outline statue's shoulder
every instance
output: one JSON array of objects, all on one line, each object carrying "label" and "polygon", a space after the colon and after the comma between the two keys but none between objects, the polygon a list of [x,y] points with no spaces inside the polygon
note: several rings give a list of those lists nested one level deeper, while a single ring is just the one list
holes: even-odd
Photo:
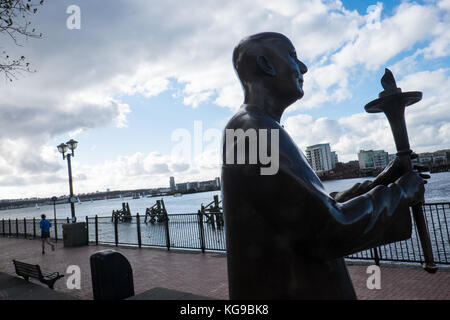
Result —
[{"label": "statue's shoulder", "polygon": [[274,120],[268,116],[251,107],[247,105],[243,105],[229,121],[225,127],[225,129],[244,129],[242,130],[253,129],[257,130],[260,129],[277,129],[281,128],[279,124]]}]

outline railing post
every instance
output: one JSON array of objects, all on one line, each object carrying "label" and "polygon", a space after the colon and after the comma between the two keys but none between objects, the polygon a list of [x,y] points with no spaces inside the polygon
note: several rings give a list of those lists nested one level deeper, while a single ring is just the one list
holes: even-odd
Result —
[{"label": "railing post", "polygon": [[69,217],[66,218],[67,223],[70,223]]},{"label": "railing post", "polygon": [[203,216],[201,210],[198,210],[197,218],[198,218],[199,229],[200,241],[200,246],[203,254],[205,251],[205,242],[204,231],[203,220]]},{"label": "railing post", "polygon": [[27,237],[27,231],[26,218],[24,218],[24,234],[25,240]]},{"label": "railing post", "polygon": [[59,241],[58,240],[57,224],[57,218],[55,218],[54,221],[55,238],[55,242]]},{"label": "railing post", "polygon": [[5,222],[3,218],[2,221],[2,232],[4,237],[6,235],[5,230]]},{"label": "railing post", "polygon": [[376,247],[371,249],[373,250],[373,257],[375,261],[375,264],[378,266],[380,266],[380,259],[378,253],[378,248]]},{"label": "railing post", "polygon": [[9,227],[9,236],[12,236],[11,227],[11,220],[9,217],[8,221]]},{"label": "railing post", "polygon": [[114,218],[114,227],[115,241],[115,245],[117,248],[118,244],[118,220],[116,215]]},{"label": "railing post", "polygon": [[89,223],[88,216],[86,216],[86,226],[87,240],[88,245],[89,243]]},{"label": "railing post", "polygon": [[95,219],[95,240],[97,246],[98,244],[98,217],[96,214]]},{"label": "railing post", "polygon": [[16,218],[16,237],[19,237],[19,227],[18,218]]},{"label": "railing post", "polygon": [[165,220],[164,225],[165,223],[166,242],[167,250],[170,250],[170,242],[169,225],[169,219],[167,213],[165,216]]},{"label": "railing post", "polygon": [[137,228],[138,245],[138,246],[140,249],[142,244],[141,239],[141,234],[140,221],[140,217],[138,212],[136,216]]},{"label": "railing post", "polygon": [[37,219],[33,218],[33,238],[36,238],[36,220]]}]

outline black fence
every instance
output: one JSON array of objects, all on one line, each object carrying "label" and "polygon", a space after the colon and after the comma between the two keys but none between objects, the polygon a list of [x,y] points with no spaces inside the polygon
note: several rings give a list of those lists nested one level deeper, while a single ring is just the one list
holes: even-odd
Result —
[{"label": "black fence", "polygon": [[[90,244],[106,244],[145,247],[188,249],[207,251],[226,251],[225,231],[222,217],[212,218],[198,211],[198,213],[178,214],[168,215],[166,220],[159,222],[146,222],[143,216],[136,215],[125,221],[109,217],[86,217],[88,237]],[[424,212],[432,244],[435,262],[439,264],[450,264],[450,203],[431,203],[422,205]],[[413,225],[412,237],[407,240],[359,252],[346,257],[347,259],[366,260],[422,263],[424,259],[415,225]],[[39,221],[35,219],[1,219],[0,224],[0,235],[12,237],[40,237]],[[62,224],[71,222],[67,219],[49,219],[52,223],[50,237],[56,241],[63,239]]]}]

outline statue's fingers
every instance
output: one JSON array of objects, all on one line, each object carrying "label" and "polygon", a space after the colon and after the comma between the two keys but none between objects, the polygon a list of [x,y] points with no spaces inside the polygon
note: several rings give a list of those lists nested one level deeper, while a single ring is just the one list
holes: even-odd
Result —
[{"label": "statue's fingers", "polygon": [[416,170],[421,171],[419,172],[429,171],[429,168],[428,167],[423,165],[416,164],[412,167]]}]

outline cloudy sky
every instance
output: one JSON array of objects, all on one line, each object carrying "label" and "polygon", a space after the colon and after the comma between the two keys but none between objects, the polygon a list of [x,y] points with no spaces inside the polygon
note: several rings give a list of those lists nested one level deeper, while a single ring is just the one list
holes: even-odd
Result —
[{"label": "cloudy sky", "polygon": [[[180,182],[210,179],[220,175],[219,147],[221,130],[242,102],[243,96],[231,63],[232,50],[242,37],[265,31],[281,32],[293,41],[300,59],[310,68],[304,82],[305,97],[289,108],[281,120],[301,149],[312,144],[329,142],[341,161],[356,160],[359,149],[382,149],[395,152],[391,132],[383,115],[365,114],[363,107],[382,90],[380,80],[386,66],[391,69],[403,91],[423,91],[423,100],[405,111],[412,148],[418,153],[450,147],[450,0],[432,1],[381,1],[294,0],[280,1],[256,0],[219,1],[139,0],[47,0],[33,20],[33,24],[43,35],[42,39],[21,40],[18,48],[5,35],[0,35],[0,47],[27,57],[36,73],[18,75],[11,84],[0,76],[0,199],[68,194],[67,166],[55,146],[72,138],[80,142],[72,162],[75,193],[122,189],[168,186],[171,174]],[[71,14],[66,11],[71,4],[80,7],[80,29],[70,29]]]}]

